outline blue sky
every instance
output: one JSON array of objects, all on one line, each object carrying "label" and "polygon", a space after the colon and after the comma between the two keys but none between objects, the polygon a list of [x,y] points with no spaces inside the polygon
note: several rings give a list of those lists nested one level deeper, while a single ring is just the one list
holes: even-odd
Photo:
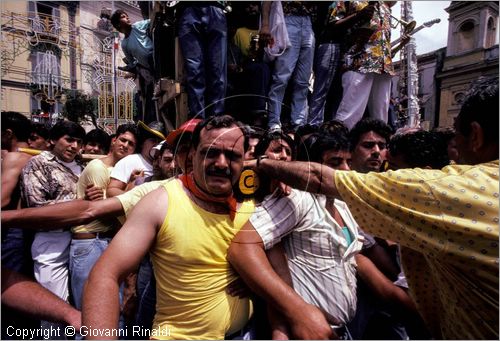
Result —
[{"label": "blue sky", "polygon": [[[414,36],[417,46],[417,54],[422,54],[436,50],[447,45],[448,25],[448,14],[444,9],[450,5],[450,1],[433,1],[427,0],[425,1],[412,1],[412,5],[414,18],[417,22],[417,27],[425,22],[438,18],[440,18],[441,22],[429,28],[425,28],[416,33]],[[400,18],[401,8],[401,1],[397,1],[399,2],[393,7],[392,12],[395,17]],[[392,40],[396,39],[400,34],[400,25],[392,33]]]}]

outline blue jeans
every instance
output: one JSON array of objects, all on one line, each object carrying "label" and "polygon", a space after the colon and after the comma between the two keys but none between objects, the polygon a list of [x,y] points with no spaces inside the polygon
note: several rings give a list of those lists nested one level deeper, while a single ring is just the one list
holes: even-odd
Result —
[{"label": "blue jeans", "polygon": [[138,307],[136,317],[136,324],[146,329],[151,329],[156,310],[156,283],[149,255],[147,255],[143,260],[140,265],[137,277],[137,285]]},{"label": "blue jeans", "polygon": [[214,6],[193,6],[186,7],[179,21],[178,28],[179,41],[184,60],[186,75],[186,88],[188,96],[188,105],[191,117],[204,118],[224,113],[224,100],[227,82],[227,27],[226,18],[221,8]]},{"label": "blue jeans", "polygon": [[340,44],[325,43],[319,45],[316,51],[314,66],[314,76],[315,74],[314,86],[311,101],[310,111],[307,119],[307,123],[313,125],[321,125],[324,120],[324,113],[327,96],[332,83],[339,65],[340,55]]},{"label": "blue jeans", "polygon": [[14,228],[10,228],[5,231],[6,232],[2,231],[1,258],[2,266],[14,271],[22,273],[25,273],[25,264],[28,260],[26,256],[27,255],[25,246],[24,237],[24,232],[22,229]]},{"label": "blue jeans", "polygon": [[[82,309],[83,290],[85,282],[98,259],[104,253],[110,242],[110,238],[96,238],[92,239],[83,239],[79,240],[71,239],[69,267],[70,275],[70,286],[75,306],[78,310]],[[125,325],[122,315],[120,313],[119,328],[123,329]],[[122,302],[122,289],[120,286],[120,302]],[[81,335],[77,334],[74,339],[82,339]]]},{"label": "blue jeans", "polygon": [[291,116],[292,124],[296,126],[304,125],[307,114],[307,100],[309,81],[311,75],[314,53],[315,40],[312,28],[310,17],[306,16],[285,16],[285,20],[291,45],[282,55],[276,58],[269,95],[269,107],[270,109],[268,127],[273,128],[281,125],[280,119],[282,103],[285,91],[291,77],[294,84],[293,88],[291,108]]},{"label": "blue jeans", "polygon": [[70,273],[70,284],[75,306],[79,310],[81,310],[84,284],[88,277],[90,272],[97,261],[109,245],[110,239],[108,238],[96,238],[94,239],[86,239],[80,240],[72,239],[70,247],[70,261],[69,265]]}]

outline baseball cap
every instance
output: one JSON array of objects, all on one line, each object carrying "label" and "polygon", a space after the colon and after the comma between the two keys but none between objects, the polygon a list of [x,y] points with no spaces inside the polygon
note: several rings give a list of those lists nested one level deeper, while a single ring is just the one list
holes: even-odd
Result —
[{"label": "baseball cap", "polygon": [[178,129],[174,130],[168,134],[166,140],[169,145],[175,145],[175,143],[178,137],[185,133],[193,133],[195,128],[198,124],[198,123],[202,121],[201,119],[190,119],[181,125]]}]

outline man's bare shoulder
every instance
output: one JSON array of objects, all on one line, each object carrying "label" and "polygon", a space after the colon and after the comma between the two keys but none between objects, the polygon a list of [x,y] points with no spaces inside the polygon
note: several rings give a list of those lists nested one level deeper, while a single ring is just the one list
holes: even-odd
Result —
[{"label": "man's bare shoulder", "polygon": [[22,152],[7,152],[2,161],[2,167],[13,168],[23,168],[31,158],[33,156],[32,155]]}]

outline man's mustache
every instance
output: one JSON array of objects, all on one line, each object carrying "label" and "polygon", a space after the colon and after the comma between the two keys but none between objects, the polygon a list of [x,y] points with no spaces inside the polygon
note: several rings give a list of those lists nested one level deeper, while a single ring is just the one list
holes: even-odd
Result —
[{"label": "man's mustache", "polygon": [[226,168],[227,169],[208,169],[206,172],[207,175],[212,176],[226,177],[230,179],[232,176],[230,169]]}]

